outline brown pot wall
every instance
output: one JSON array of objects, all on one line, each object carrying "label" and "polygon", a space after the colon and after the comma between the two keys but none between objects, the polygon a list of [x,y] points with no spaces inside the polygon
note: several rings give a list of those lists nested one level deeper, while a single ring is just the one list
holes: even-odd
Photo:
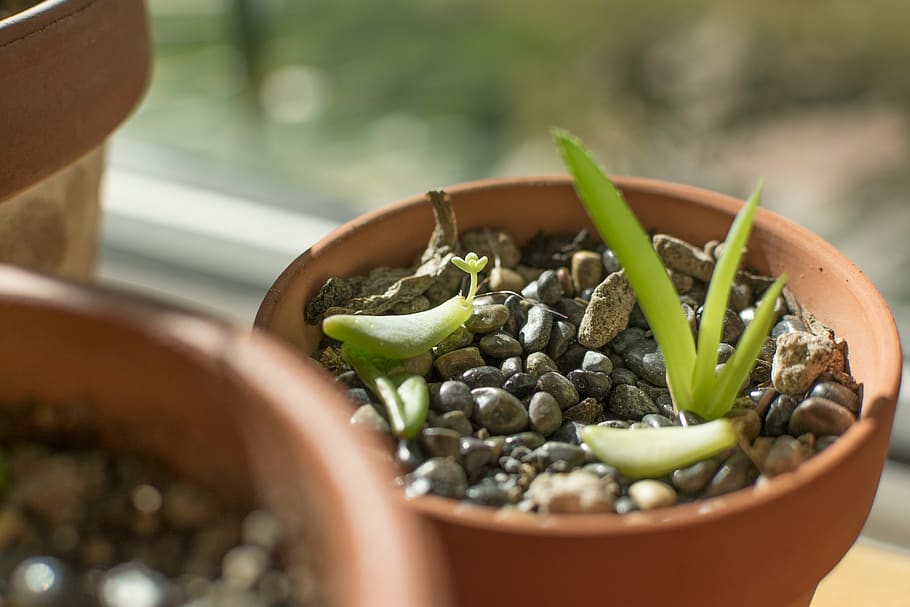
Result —
[{"label": "brown pot wall", "polygon": [[331,381],[321,372],[272,340],[143,300],[39,276],[0,265],[0,406],[29,400],[60,406],[76,403],[89,405],[101,422],[110,447],[148,450],[211,487],[246,503],[256,499],[276,512],[311,550],[314,566],[340,607],[446,605],[445,585],[439,578],[430,542],[414,519],[395,506],[390,490],[391,471],[363,452],[373,441],[351,428],[344,412],[346,403]]},{"label": "brown pot wall", "polygon": [[[775,478],[761,489],[748,489],[695,504],[624,516],[606,515],[553,516],[507,515],[496,510],[459,504],[432,496],[401,502],[433,524],[442,539],[459,605],[554,605],[580,602],[629,606],[665,604],[703,606],[788,607],[807,604],[818,581],[837,563],[856,538],[871,507],[886,453],[901,374],[901,352],[895,325],[885,302],[861,271],[828,243],[778,215],[759,209],[750,246],[750,265],[775,275],[786,271],[796,297],[849,343],[852,371],[865,388],[862,418],[837,443],[790,474]],[[318,328],[304,326],[302,308],[329,276],[353,276],[379,265],[408,265],[425,244],[433,225],[431,207],[419,196],[352,221],[320,241],[291,264],[269,291],[257,315],[256,325],[312,353],[318,338]],[[521,244],[540,229],[550,233],[573,232],[590,225],[567,177],[478,182],[449,189],[461,231],[487,226],[508,231]],[[623,178],[616,180],[645,227],[700,243],[723,237],[741,202],[726,196],[689,187],[641,179]]]}]

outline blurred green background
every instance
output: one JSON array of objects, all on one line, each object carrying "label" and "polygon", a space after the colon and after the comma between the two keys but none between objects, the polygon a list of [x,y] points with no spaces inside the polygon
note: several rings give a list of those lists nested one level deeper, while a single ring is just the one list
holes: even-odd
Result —
[{"label": "blurred green background", "polygon": [[611,172],[673,179],[745,197],[760,177],[766,179],[765,204],[833,240],[863,267],[902,311],[910,300],[910,251],[905,236],[910,228],[910,38],[907,34],[906,0],[828,1],[739,0],[563,1],[553,4],[511,0],[150,0],[156,56],[155,78],[146,101],[118,138],[118,156],[149,170],[287,206],[340,218],[436,187],[481,177],[563,172],[547,136],[552,124],[570,128],[595,147]]}]

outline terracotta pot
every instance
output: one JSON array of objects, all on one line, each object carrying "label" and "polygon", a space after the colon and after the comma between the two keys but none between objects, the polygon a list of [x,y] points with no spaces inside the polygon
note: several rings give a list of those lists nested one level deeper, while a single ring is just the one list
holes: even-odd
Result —
[{"label": "terracotta pot", "polygon": [[436,569],[433,549],[417,521],[395,506],[390,490],[391,472],[359,448],[372,440],[348,425],[345,400],[324,372],[302,361],[298,355],[270,339],[143,300],[76,285],[0,265],[0,403],[7,405],[28,400],[55,405],[83,402],[94,411],[104,438],[111,448],[141,449],[156,455],[228,497],[248,503],[255,498],[283,518],[296,538],[309,547],[319,577],[338,606],[405,605],[415,607],[446,602],[445,586]]},{"label": "terracotta pot", "polygon": [[109,135],[139,102],[147,85],[150,68],[150,48],[144,0],[46,0],[29,9],[0,20],[0,72],[3,76],[3,93],[0,97],[0,222],[0,261],[80,279],[89,277],[93,271],[98,239],[99,188],[103,165],[103,146]]},{"label": "terracotta pot", "polygon": [[[441,539],[459,605],[509,605],[606,604],[628,606],[678,605],[759,607],[807,605],[819,580],[837,563],[857,537],[870,509],[886,454],[901,373],[901,353],[895,325],[885,302],[864,275],[833,247],[805,229],[760,208],[749,250],[749,264],[773,275],[786,271],[797,299],[849,341],[852,371],[866,386],[862,417],[839,441],[792,473],[775,478],[760,490],[751,488],[697,503],[630,515],[586,515],[564,516],[507,515],[495,509],[466,505],[432,496],[401,502],[433,524]],[[312,353],[320,330],[303,323],[302,308],[329,276],[359,275],[378,265],[408,265],[425,244],[433,225],[431,206],[420,197],[406,200],[348,223],[319,242],[293,262],[272,287],[259,310],[256,325]],[[521,244],[539,231],[571,234],[590,224],[567,177],[477,182],[449,189],[461,231],[487,227],[504,229]],[[623,178],[616,180],[645,227],[700,243],[723,237],[741,202],[726,196],[689,187],[641,179]]]}]

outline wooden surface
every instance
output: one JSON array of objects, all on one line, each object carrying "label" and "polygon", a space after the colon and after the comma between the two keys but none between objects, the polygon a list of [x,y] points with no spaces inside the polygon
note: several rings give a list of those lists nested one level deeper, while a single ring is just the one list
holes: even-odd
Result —
[{"label": "wooden surface", "polygon": [[820,584],[810,607],[910,607],[910,553],[866,543],[861,541],[850,550],[842,561]]}]

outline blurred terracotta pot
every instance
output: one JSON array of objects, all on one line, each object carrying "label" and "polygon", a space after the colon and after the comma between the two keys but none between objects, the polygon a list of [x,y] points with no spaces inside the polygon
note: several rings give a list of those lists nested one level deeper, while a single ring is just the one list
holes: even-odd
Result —
[{"label": "blurred terracotta pot", "polygon": [[157,304],[0,266],[0,405],[31,401],[62,406],[76,402],[90,407],[109,446],[150,452],[206,485],[246,505],[254,500],[281,516],[298,542],[305,542],[315,572],[334,605],[348,607],[447,604],[445,587],[434,565],[433,548],[413,516],[397,507],[390,490],[391,472],[361,450],[372,440],[348,424],[345,399],[321,370],[302,362],[297,354],[267,338]]},{"label": "blurred terracotta pot", "polygon": [[[751,266],[774,275],[787,271],[795,297],[849,342],[852,371],[866,387],[862,417],[839,441],[792,473],[774,478],[760,490],[752,488],[692,504],[631,515],[521,516],[429,496],[402,502],[433,524],[442,541],[458,605],[510,605],[605,604],[629,606],[675,605],[761,607],[807,606],[818,582],[838,562],[857,537],[870,509],[886,455],[900,379],[902,357],[896,328],[885,302],[864,275],[832,246],[794,223],[759,209],[749,250]],[[409,265],[425,243],[434,224],[430,206],[422,197],[406,200],[343,225],[296,259],[272,286],[260,308],[255,325],[311,353],[318,343],[320,328],[304,324],[303,307],[329,277],[357,275],[379,265]],[[574,233],[584,226],[593,229],[567,177],[477,182],[448,189],[461,231],[487,227],[508,231],[520,245],[537,232]],[[742,202],[722,195],[681,185],[623,177],[616,180],[644,226],[698,243],[722,237]]]},{"label": "blurred terracotta pot", "polygon": [[0,97],[0,224],[0,261],[68,277],[87,278],[93,273],[99,231],[99,188],[104,165],[103,145],[111,133],[136,106],[146,88],[150,67],[150,49],[144,0],[46,0],[0,21],[0,72],[3,76],[3,93]]}]

